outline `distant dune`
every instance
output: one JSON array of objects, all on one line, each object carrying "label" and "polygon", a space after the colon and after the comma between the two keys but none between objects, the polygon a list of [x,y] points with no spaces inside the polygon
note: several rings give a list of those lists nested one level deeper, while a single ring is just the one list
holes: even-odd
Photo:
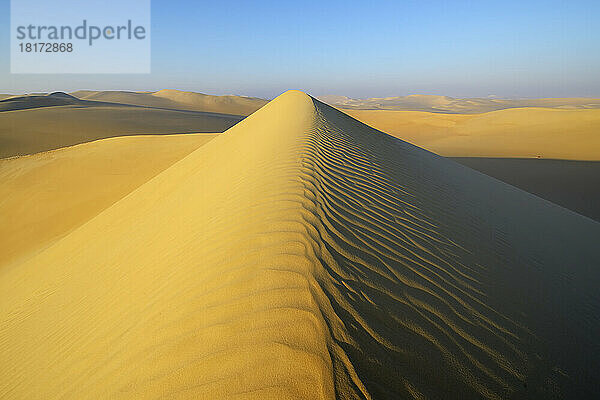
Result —
[{"label": "distant dune", "polygon": [[[22,110],[0,112],[0,158],[31,154],[51,150],[104,138],[128,135],[147,134],[198,133],[223,132],[238,122],[244,117],[221,114],[138,107],[116,104],[92,102],[81,104],[32,108],[26,103]],[[34,98],[33,103],[37,104],[38,100]]]},{"label": "distant dune", "polygon": [[81,91],[73,92],[72,95],[81,99],[129,104],[143,106],[164,108],[182,110],[187,110],[218,113],[247,116],[266,104],[266,100],[256,98],[239,96],[219,96],[207,95],[199,93],[174,90],[161,90],[157,92],[137,92],[115,91]]},{"label": "distant dune", "polygon": [[[163,171],[39,253],[0,268],[0,398],[158,398],[263,399],[405,398],[506,399],[593,398],[600,389],[599,249],[600,224],[454,162],[377,131],[300,92],[291,90]],[[18,190],[11,190],[7,197],[18,205]],[[69,177],[76,186],[81,177]]]},{"label": "distant dune", "polygon": [[180,159],[214,138],[215,134],[189,134],[185,135],[156,135],[110,138],[29,156],[0,160],[0,215],[3,222],[0,226],[0,269],[10,261],[29,257],[90,219]]},{"label": "distant dune", "polygon": [[454,98],[446,96],[428,95],[410,95],[406,96],[379,98],[355,99],[343,96],[325,96],[319,97],[320,100],[333,106],[346,109],[379,110],[410,111],[420,111],[442,113],[449,113],[466,114],[481,113],[512,108],[537,107],[567,109],[600,109],[600,99],[584,98],[558,98],[536,99],[522,99],[518,100],[486,98]]},{"label": "distant dune", "polygon": [[600,161],[600,109],[574,110],[539,108],[516,108],[478,114],[465,115],[402,111],[342,110],[349,115],[377,129],[441,155],[452,157],[481,157],[540,158]]},{"label": "distant dune", "polygon": [[20,96],[6,95],[6,99],[0,98],[0,158],[31,154],[51,150],[104,138],[136,134],[159,134],[223,132],[265,104],[265,100],[240,96],[213,96],[196,93],[171,90],[163,90],[158,92],[92,91],[80,91],[69,94],[58,92],[50,94],[33,94]]},{"label": "distant dune", "polygon": [[80,104],[84,105],[87,103],[81,101],[75,97],[61,92],[52,93],[52,94],[45,95],[13,96],[0,101],[0,112],[7,111],[23,110],[28,109],[35,108],[59,106]]}]

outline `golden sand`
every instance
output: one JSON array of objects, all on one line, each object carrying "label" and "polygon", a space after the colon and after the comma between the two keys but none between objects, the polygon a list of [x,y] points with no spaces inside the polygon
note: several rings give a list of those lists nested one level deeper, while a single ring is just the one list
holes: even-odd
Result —
[{"label": "golden sand", "polygon": [[216,136],[215,134],[190,134],[186,135],[156,135],[123,137],[106,139],[33,155],[0,160],[0,218],[3,222],[0,226],[0,269],[10,261],[31,256],[90,219],[174,163]]},{"label": "golden sand", "polygon": [[364,110],[421,111],[439,113],[464,114],[476,114],[514,108],[524,108],[535,107],[561,109],[600,109],[600,99],[588,98],[557,98],[523,99],[475,98],[458,98],[436,95],[410,95],[406,96],[379,98],[354,99],[343,96],[326,96],[320,97],[321,100],[333,106],[345,109]]},{"label": "golden sand", "polygon": [[342,110],[347,114],[377,129],[441,155],[449,157],[496,157],[519,158],[538,158],[600,161],[600,109],[582,109],[572,110],[541,108],[514,108],[480,114],[446,114],[410,111],[362,110]]},{"label": "golden sand", "polygon": [[600,224],[370,128],[300,92],[292,90],[174,164],[50,246],[27,260],[0,268],[0,398],[83,399],[87,398],[254,399],[446,398],[479,399],[575,397],[590,398],[598,381],[597,357],[599,256]]},{"label": "golden sand", "polygon": [[207,95],[199,93],[167,89],[155,92],[135,92],[113,91],[79,91],[71,94],[81,99],[111,102],[172,109],[220,113],[245,116],[250,114],[257,110],[266,104],[265,100],[256,98],[240,96],[219,96]]}]

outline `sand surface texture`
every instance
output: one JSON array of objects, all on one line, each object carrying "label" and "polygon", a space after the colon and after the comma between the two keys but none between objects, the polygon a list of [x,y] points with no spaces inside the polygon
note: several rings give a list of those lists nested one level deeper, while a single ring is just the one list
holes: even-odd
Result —
[{"label": "sand surface texture", "polygon": [[[252,111],[265,103],[254,104],[252,99],[233,96],[210,96],[184,92],[170,91],[162,91],[154,94],[127,92],[87,92],[77,93],[81,98],[60,92],[44,95],[15,96],[0,102],[0,158],[32,154],[109,137],[133,135],[224,132],[245,117],[234,113]],[[158,95],[177,98],[189,96],[191,101],[165,102]],[[249,101],[253,106],[244,108]],[[147,97],[158,102],[146,101]],[[196,101],[199,95],[203,101]],[[139,101],[130,101],[130,97]]]},{"label": "sand surface texture", "polygon": [[0,226],[0,266],[16,259],[29,257],[90,219],[174,163],[214,138],[216,134],[191,134],[187,135],[155,135],[123,137],[106,139],[33,155],[0,160],[0,218],[3,222]]},{"label": "sand surface texture", "polygon": [[0,267],[0,398],[39,399],[155,398],[170,399],[259,399],[444,398],[469,399],[538,398],[590,398],[598,391],[600,369],[597,333],[600,329],[600,280],[599,223],[373,129],[298,91],[290,91],[179,161],[44,250],[23,261]]}]

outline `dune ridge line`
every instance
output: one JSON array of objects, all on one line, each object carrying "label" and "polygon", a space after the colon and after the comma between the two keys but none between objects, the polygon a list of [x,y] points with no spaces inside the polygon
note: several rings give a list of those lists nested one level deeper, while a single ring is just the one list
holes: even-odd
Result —
[{"label": "dune ridge line", "polygon": [[[600,236],[600,224],[369,127],[299,91],[289,91],[174,164],[38,255],[3,273],[0,283],[0,351],[7,361],[0,365],[0,397],[89,398],[237,398],[241,399],[352,398],[486,398],[567,396],[593,394],[597,380],[594,331],[600,324],[597,315],[600,258],[593,239]],[[561,320],[561,333],[548,329]]]}]

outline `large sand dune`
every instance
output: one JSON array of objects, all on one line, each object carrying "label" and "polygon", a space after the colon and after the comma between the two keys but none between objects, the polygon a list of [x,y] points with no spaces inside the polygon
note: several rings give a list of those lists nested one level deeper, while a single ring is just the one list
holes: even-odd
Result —
[{"label": "large sand dune", "polygon": [[26,260],[0,268],[0,398],[173,398],[282,399],[303,398],[475,398],[592,398],[600,383],[599,314],[600,253],[597,246],[599,223],[373,129],[297,91],[289,91],[161,173],[48,248]]},{"label": "large sand dune", "polygon": [[157,92],[93,91],[80,91],[69,94],[60,92],[49,94],[36,94],[20,96],[6,95],[4,100],[0,94],[0,158],[24,155],[51,150],[104,138],[137,134],[158,134],[223,132],[265,104],[265,100],[240,96],[214,96],[174,90],[162,90]]},{"label": "large sand dune", "polygon": [[128,135],[222,132],[239,122],[243,117],[230,115],[189,111],[182,111],[102,103],[90,101],[83,104],[42,107],[0,112],[0,158],[31,154],[51,150],[104,138]]},{"label": "large sand dune", "polygon": [[513,108],[492,112],[466,115],[408,111],[364,110],[343,110],[344,112],[377,129],[441,155],[451,157],[478,157],[541,158],[596,161],[600,160],[600,109],[582,109],[572,110],[541,108]]},{"label": "large sand dune", "polygon": [[0,218],[3,222],[0,226],[0,267],[15,260],[29,257],[87,221],[171,165],[216,136],[215,134],[187,134],[183,135],[144,135],[106,139],[33,155],[0,160]]},{"label": "large sand dune", "polygon": [[15,96],[0,100],[0,112],[20,110],[35,108],[71,105],[79,104],[80,105],[84,105],[87,103],[78,99],[77,98],[62,92],[55,92],[55,93],[44,95]]},{"label": "large sand dune", "polygon": [[464,158],[453,158],[453,160],[517,187],[600,222],[600,161],[585,161],[507,158],[488,158],[466,157]]},{"label": "large sand dune", "polygon": [[100,91],[79,91],[70,93],[78,98],[88,100],[111,102],[151,107],[219,113],[247,116],[266,104],[266,100],[251,97],[237,96],[219,96],[209,95],[198,93],[166,89],[155,92]]}]

